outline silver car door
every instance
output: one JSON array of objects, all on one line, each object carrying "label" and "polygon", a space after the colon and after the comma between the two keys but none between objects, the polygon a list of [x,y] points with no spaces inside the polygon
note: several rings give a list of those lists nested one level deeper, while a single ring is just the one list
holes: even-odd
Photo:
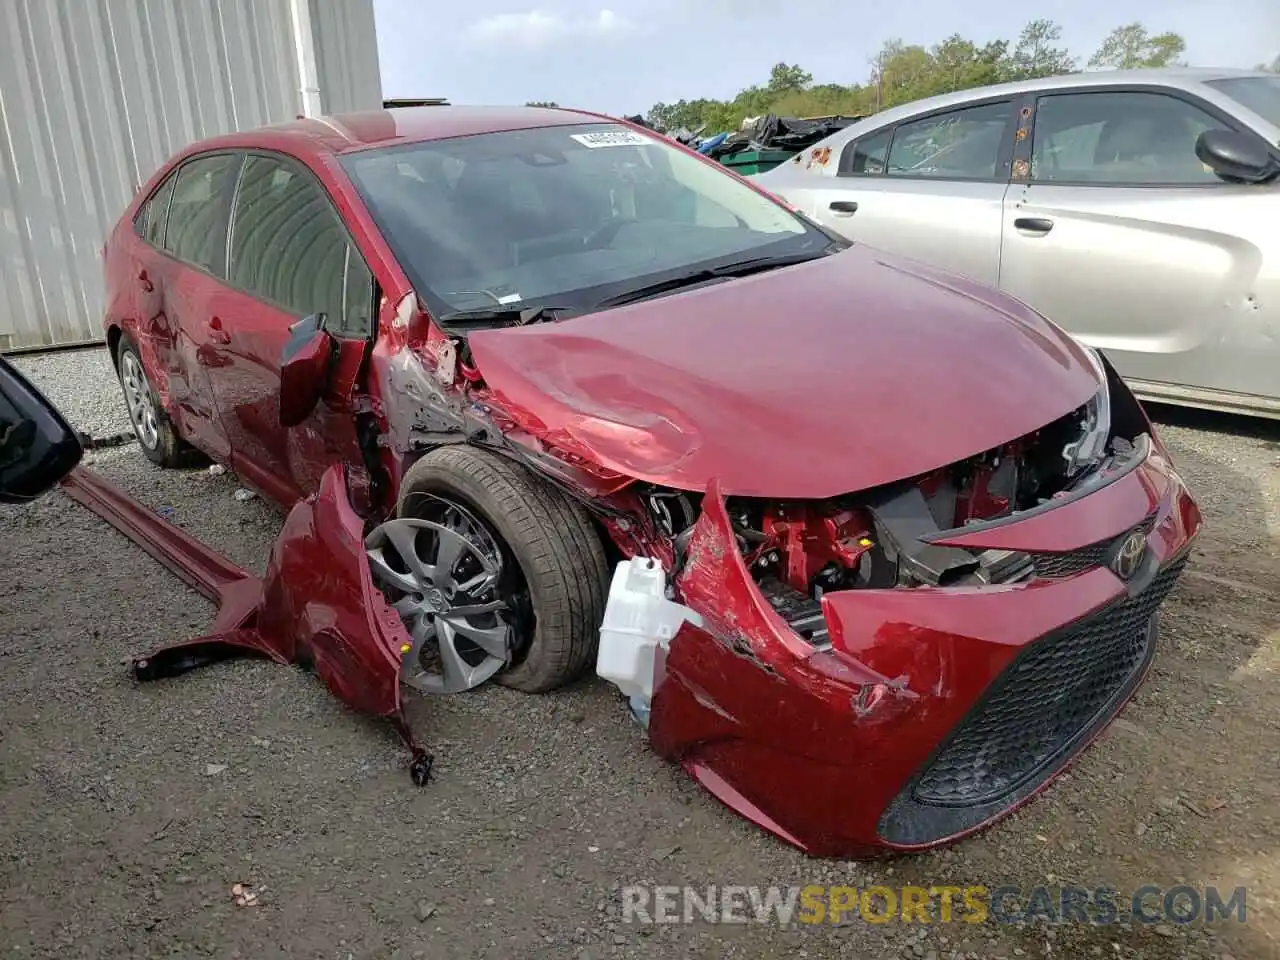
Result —
[{"label": "silver car door", "polygon": [[1014,159],[1014,182],[1006,200],[1000,286],[1086,342],[1103,350],[1117,369],[1145,397],[1232,407],[1217,391],[1280,398],[1280,267],[1276,260],[1280,239],[1280,187],[1225,183],[1195,157],[1195,142],[1203,130],[1239,125],[1218,108],[1183,90],[1148,88],[1058,90],[1036,98],[1030,146]]},{"label": "silver car door", "polygon": [[806,211],[827,226],[854,240],[995,285],[998,281],[1003,201],[1009,182],[1015,110],[1013,100],[1003,99],[950,108],[907,119],[849,142],[841,152],[835,176],[821,178],[820,186],[814,188]]}]

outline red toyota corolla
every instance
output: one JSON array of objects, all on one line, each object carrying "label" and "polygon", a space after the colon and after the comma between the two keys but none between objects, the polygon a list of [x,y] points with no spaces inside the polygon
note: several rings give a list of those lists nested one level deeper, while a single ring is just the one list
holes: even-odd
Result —
[{"label": "red toyota corolla", "polygon": [[926,847],[961,836],[1008,812],[1043,786],[1120,710],[1155,654],[1155,614],[1184,565],[1201,517],[1140,407],[1104,359],[1016,301],[984,286],[842,241],[712,162],[650,132],[599,116],[559,110],[429,107],[300,121],[200,143],[175,156],[140,192],[107,243],[107,337],[142,450],[167,467],[200,450],[285,507],[340,496],[361,520],[368,574],[399,616],[395,668],[404,684],[426,692],[463,692],[490,679],[530,692],[550,691],[596,666],[629,696],[654,745],[733,809],[813,854],[854,856]]}]

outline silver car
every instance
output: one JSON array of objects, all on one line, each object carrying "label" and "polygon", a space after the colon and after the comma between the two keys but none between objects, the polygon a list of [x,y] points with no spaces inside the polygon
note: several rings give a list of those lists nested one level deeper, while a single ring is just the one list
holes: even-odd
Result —
[{"label": "silver car", "polygon": [[1142,398],[1280,418],[1280,79],[1274,73],[1178,69],[1077,74],[968,90],[895,107],[848,127],[755,181],[810,216],[853,240],[970,276],[1015,296],[1106,355]]}]

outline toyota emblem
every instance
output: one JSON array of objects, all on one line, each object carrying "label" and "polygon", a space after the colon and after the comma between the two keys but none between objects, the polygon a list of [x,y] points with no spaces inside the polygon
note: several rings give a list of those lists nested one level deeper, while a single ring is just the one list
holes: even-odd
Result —
[{"label": "toyota emblem", "polygon": [[1136,574],[1140,566],[1146,550],[1147,540],[1146,536],[1141,530],[1136,530],[1129,533],[1120,544],[1114,555],[1111,566],[1115,574],[1123,580],[1129,580]]}]

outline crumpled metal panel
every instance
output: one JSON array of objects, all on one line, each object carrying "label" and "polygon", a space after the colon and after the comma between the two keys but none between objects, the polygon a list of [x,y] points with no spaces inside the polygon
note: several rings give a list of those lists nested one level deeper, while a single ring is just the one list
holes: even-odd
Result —
[{"label": "crumpled metal panel", "polygon": [[264,579],[251,575],[155,514],[86,467],[77,468],[63,482],[67,494],[108,522],[199,592],[219,604],[210,634],[164,646],[133,660],[134,675],[140,682],[176,675],[228,657],[247,654],[312,667],[334,695],[355,709],[391,721],[413,754],[411,769],[415,782],[426,783],[433,759],[414,737],[405,718],[400,693],[401,652],[410,642],[401,622],[372,584],[363,539],[363,522],[348,500],[343,467],[335,464],[325,471],[317,494],[294,505],[275,544]]}]

